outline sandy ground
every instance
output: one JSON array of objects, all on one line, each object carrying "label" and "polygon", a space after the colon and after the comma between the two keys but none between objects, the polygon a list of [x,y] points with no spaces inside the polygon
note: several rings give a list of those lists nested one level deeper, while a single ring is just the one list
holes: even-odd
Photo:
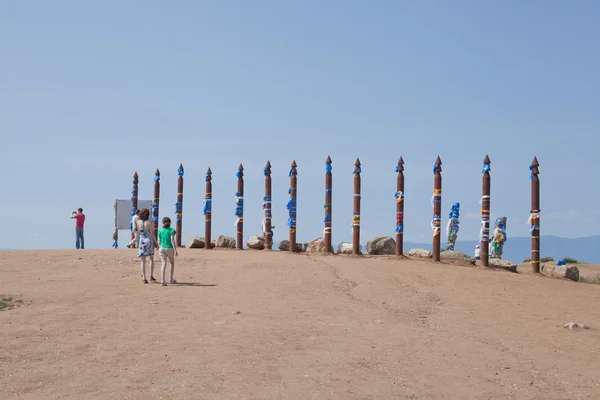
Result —
[{"label": "sandy ground", "polygon": [[[3,399],[460,399],[600,399],[600,286],[501,271],[382,257],[366,258],[226,250],[182,250],[176,268],[177,285],[142,284],[135,250],[0,251],[0,292],[23,299],[23,305],[0,313],[0,391]],[[562,328],[567,321],[590,325],[592,329],[576,331]],[[593,274],[600,268],[587,266]]]}]

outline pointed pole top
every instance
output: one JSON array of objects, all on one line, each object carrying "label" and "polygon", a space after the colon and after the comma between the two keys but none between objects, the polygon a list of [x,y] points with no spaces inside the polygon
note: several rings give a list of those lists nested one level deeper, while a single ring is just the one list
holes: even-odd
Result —
[{"label": "pointed pole top", "polygon": [[537,157],[534,156],[534,158],[531,165],[534,167],[538,167],[539,165],[539,161],[538,163]]},{"label": "pointed pole top", "polygon": [[155,173],[156,176],[159,176],[160,174],[160,172],[158,168],[157,169]]},{"label": "pointed pole top", "polygon": [[242,164],[240,163],[239,167],[238,168],[239,171],[243,171],[244,169]]},{"label": "pointed pole top", "polygon": [[137,179],[138,178],[138,174],[137,171],[135,171],[133,177]]},{"label": "pointed pole top", "polygon": [[441,167],[442,163],[440,158],[439,155],[436,159],[433,170],[434,176],[442,171]]},{"label": "pointed pole top", "polygon": [[209,175],[213,174],[212,173],[210,166],[207,170],[206,174]]},{"label": "pointed pole top", "polygon": [[180,164],[179,169],[183,170],[184,169],[182,164]]},{"label": "pointed pole top", "polygon": [[404,166],[403,168],[404,161],[402,157],[400,157],[400,159],[398,161],[395,172],[401,173],[400,172],[404,171]]},{"label": "pointed pole top", "polygon": [[488,155],[486,155],[483,161],[484,164],[490,164],[491,162]]},{"label": "pointed pole top", "polygon": [[292,168],[296,168],[297,166],[296,162],[297,161],[293,160],[291,166]]},{"label": "pointed pole top", "polygon": [[360,166],[361,164],[359,159],[358,156],[354,164],[356,166]]},{"label": "pointed pole top", "polygon": [[332,161],[329,155],[328,156],[326,160],[326,162],[327,164],[331,164],[332,162]]},{"label": "pointed pole top", "polygon": [[265,166],[267,168],[271,168],[272,167],[269,160],[268,160]]}]

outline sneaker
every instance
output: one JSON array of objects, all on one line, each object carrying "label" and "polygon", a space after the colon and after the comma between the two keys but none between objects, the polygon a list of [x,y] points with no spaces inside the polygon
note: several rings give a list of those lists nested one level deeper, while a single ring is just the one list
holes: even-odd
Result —
[{"label": "sneaker", "polygon": [[162,282],[161,285],[162,286],[167,286],[167,283],[166,282]]},{"label": "sneaker", "polygon": [[152,275],[150,279],[150,280],[154,282],[156,282],[156,280]]},{"label": "sneaker", "polygon": [[170,281],[171,284],[175,284],[178,282],[176,280],[172,279]]}]

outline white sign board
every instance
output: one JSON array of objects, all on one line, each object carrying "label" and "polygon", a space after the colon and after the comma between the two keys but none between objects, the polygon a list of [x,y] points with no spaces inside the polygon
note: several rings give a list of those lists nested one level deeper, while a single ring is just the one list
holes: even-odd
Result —
[{"label": "white sign board", "polygon": [[[132,209],[131,200],[115,200],[115,227],[120,230],[130,230],[130,224],[132,217],[131,213]],[[151,200],[138,200],[138,209],[148,208],[152,212],[151,206],[152,202]]]}]

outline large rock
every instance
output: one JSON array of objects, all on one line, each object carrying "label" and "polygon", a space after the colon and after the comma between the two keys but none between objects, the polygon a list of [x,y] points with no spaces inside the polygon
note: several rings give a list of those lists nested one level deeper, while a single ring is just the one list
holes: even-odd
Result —
[{"label": "large rock", "polygon": [[573,265],[568,265],[558,266],[551,264],[543,264],[541,267],[541,273],[546,276],[554,278],[565,278],[574,281],[579,281],[579,270],[577,266]]},{"label": "large rock", "polygon": [[[280,242],[279,246],[279,250],[284,251],[289,251],[290,249],[290,243],[288,240],[284,240]],[[304,245],[300,243],[296,243],[296,252],[303,252],[304,250]]]},{"label": "large rock", "polygon": [[[353,247],[352,243],[344,242],[343,242],[339,244],[337,252],[339,254],[352,254],[352,251]],[[359,246],[359,252],[362,252],[362,246]]]},{"label": "large rock", "polygon": [[412,249],[408,252],[408,256],[412,257],[431,258],[432,256],[432,252],[428,250],[420,248],[415,248],[417,249]]},{"label": "large rock", "polygon": [[204,238],[196,237],[190,237],[192,238],[188,238],[187,244],[187,248],[204,248],[205,246],[205,242]]},{"label": "large rock", "polygon": [[[305,251],[308,253],[325,253],[326,251],[325,242],[323,238],[317,238],[308,243]],[[329,249],[333,252],[333,246]]]},{"label": "large rock", "polygon": [[262,236],[251,236],[247,242],[247,244],[248,248],[258,250],[263,250],[265,247],[265,238]]},{"label": "large rock", "polygon": [[395,255],[396,245],[395,241],[392,237],[386,236],[378,236],[368,241],[366,247],[368,253],[372,255]]},{"label": "large rock", "polygon": [[511,262],[507,260],[493,258],[489,258],[488,263],[489,267],[495,268],[504,269],[511,272],[517,272],[517,264]]},{"label": "large rock", "polygon": [[475,258],[468,255],[464,253],[456,251],[445,250],[440,252],[440,259],[443,260],[450,261],[467,264],[475,265]]},{"label": "large rock", "polygon": [[225,248],[235,248],[236,246],[236,240],[232,237],[221,235],[220,234],[216,240],[216,247]]}]

